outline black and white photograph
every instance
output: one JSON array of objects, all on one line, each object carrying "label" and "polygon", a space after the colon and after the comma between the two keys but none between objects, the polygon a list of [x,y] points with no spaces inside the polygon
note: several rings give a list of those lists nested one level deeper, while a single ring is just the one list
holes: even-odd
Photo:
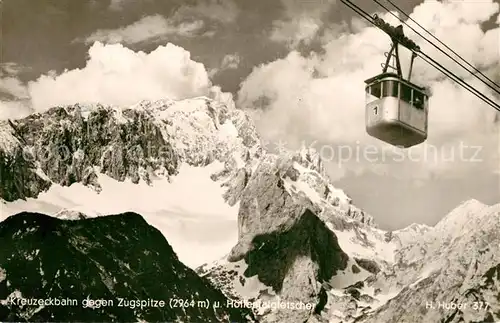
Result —
[{"label": "black and white photograph", "polygon": [[500,323],[500,0],[0,0],[0,322],[351,323]]}]

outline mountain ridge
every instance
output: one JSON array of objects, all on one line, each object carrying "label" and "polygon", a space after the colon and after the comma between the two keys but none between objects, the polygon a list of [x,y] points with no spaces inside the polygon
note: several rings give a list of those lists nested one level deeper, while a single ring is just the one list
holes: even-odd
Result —
[{"label": "mountain ridge", "polygon": [[[255,307],[254,312],[260,322],[391,322],[397,319],[403,322],[446,320],[450,323],[472,318],[473,312],[448,313],[431,311],[411,296],[417,293],[434,301],[451,301],[463,297],[455,285],[462,280],[476,293],[483,293],[491,308],[478,316],[480,320],[498,319],[499,301],[489,296],[498,292],[496,273],[498,246],[486,247],[497,242],[499,215],[495,206],[486,206],[471,200],[458,207],[434,227],[414,224],[400,230],[386,231],[379,229],[371,216],[354,205],[348,195],[331,184],[319,155],[312,148],[271,154],[261,143],[254,125],[244,112],[207,98],[197,98],[181,101],[167,100],[143,103],[123,109],[96,105],[56,107],[44,114],[34,115],[3,126],[3,133],[11,134],[0,147],[0,154],[14,156],[12,146],[39,148],[65,146],[73,153],[61,168],[53,159],[42,160],[35,155],[32,163],[3,165],[0,170],[11,172],[0,193],[7,216],[29,206],[36,209],[51,205],[51,215],[69,219],[107,215],[119,210],[133,209],[161,231],[181,256],[188,251],[181,249],[182,240],[172,230],[200,224],[198,235],[206,235],[209,227],[216,232],[211,239],[227,239],[216,248],[225,253],[196,268],[198,275],[206,278],[230,300],[267,303],[310,304],[296,309]],[[206,186],[197,190],[201,183],[185,178],[186,170],[203,179]],[[105,156],[108,151],[127,151],[129,155],[114,154],[112,159]],[[166,195],[153,192],[172,192],[168,187],[177,187],[182,193]],[[114,190],[130,198],[121,201],[109,192]],[[23,174],[26,186],[17,182],[15,174]],[[138,198],[155,204],[147,209]],[[469,269],[471,261],[476,261],[478,270]],[[102,195],[111,206],[102,207]],[[413,304],[412,312],[400,304]],[[214,210],[209,217],[200,211]],[[481,250],[479,257],[469,250]],[[204,195],[210,195],[211,199],[200,199]],[[79,195],[89,195],[86,201]],[[202,248],[201,242],[192,246]],[[88,119],[94,122],[89,129]],[[470,226],[476,229],[464,232]]]},{"label": "mountain ridge", "polygon": [[[173,250],[159,230],[147,224],[142,216],[132,212],[71,221],[59,219],[39,213],[22,212],[0,222],[0,239],[3,247],[0,256],[1,277],[0,282],[0,317],[5,320],[52,321],[71,320],[120,322],[127,321],[195,321],[226,322],[230,320],[251,321],[251,312],[227,307],[227,301],[221,292],[213,288],[209,282],[197,276],[195,272],[181,264]],[[182,306],[171,302],[204,303],[207,298],[219,306]],[[20,307],[22,302],[29,304]],[[57,306],[57,300],[63,305]],[[46,303],[48,298],[53,303]]]}]

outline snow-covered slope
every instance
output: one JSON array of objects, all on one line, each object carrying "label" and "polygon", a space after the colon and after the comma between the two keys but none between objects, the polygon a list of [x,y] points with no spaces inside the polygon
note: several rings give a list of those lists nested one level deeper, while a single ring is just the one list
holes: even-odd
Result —
[{"label": "snow-covered slope", "polygon": [[334,312],[328,313],[331,304],[340,305],[334,297],[346,288],[383,270],[389,270],[394,263],[395,251],[398,245],[395,241],[388,241],[386,232],[376,228],[371,217],[353,205],[347,195],[330,184],[318,155],[313,150],[303,150],[278,156],[269,154],[260,159],[259,163],[239,178],[246,185],[238,185],[238,180],[234,178],[228,179],[232,184],[226,194],[229,200],[240,200],[238,242],[226,259],[220,262],[200,267],[197,272],[207,277],[229,297],[257,304],[285,304],[283,308],[268,310],[265,305],[255,305],[262,322],[303,322],[316,317],[334,317]]},{"label": "snow-covered slope", "polygon": [[79,183],[75,183],[68,187],[55,184],[47,191],[42,193],[36,198],[30,198],[7,203],[1,207],[3,216],[12,215],[23,211],[38,212],[53,215],[60,218],[79,212],[90,217],[132,211],[142,215],[148,223],[157,228],[166,236],[183,263],[194,268],[206,262],[212,261],[224,256],[237,241],[237,206],[230,207],[222,197],[223,190],[218,183],[210,179],[210,174],[224,167],[218,161],[204,167],[196,167],[185,164],[181,165],[178,174],[169,180],[165,178],[154,180],[149,185],[143,182],[135,184],[129,181],[119,182],[106,175],[99,174],[97,179],[102,189],[98,192]]},{"label": "snow-covered slope", "polygon": [[[469,200],[459,206],[442,219],[437,225],[424,233],[419,238],[397,250],[393,278],[388,279],[382,276],[377,277],[371,286],[383,290],[401,290],[396,297],[373,316],[380,320],[398,317],[400,322],[426,321],[431,322],[498,322],[500,318],[500,203],[489,207],[476,200]],[[414,310],[403,310],[401,303]],[[364,322],[371,322],[374,318],[367,316]],[[422,304],[421,299],[429,302],[426,309],[426,303]]]},{"label": "snow-covered slope", "polygon": [[[204,97],[181,101],[144,102],[124,109],[97,105],[57,107],[45,113],[1,125],[0,170],[4,180],[0,183],[0,217],[5,218],[21,211],[41,211],[67,220],[133,211],[140,214],[152,225],[160,230],[183,262],[208,279],[231,299],[253,309],[261,322],[462,322],[489,322],[498,318],[500,307],[498,300],[500,252],[498,206],[486,206],[476,201],[466,202],[448,215],[436,227],[414,224],[402,230],[388,232],[378,229],[372,217],[355,206],[347,194],[331,184],[318,154],[312,150],[289,151],[278,155],[264,151],[251,120],[242,112]],[[469,302],[470,306],[484,302],[482,310],[443,311],[427,307],[423,299],[433,302]]]},{"label": "snow-covered slope", "polygon": [[[298,182],[303,174],[320,174],[312,169],[290,178],[290,169],[303,169],[292,163],[291,168],[280,168],[285,188],[299,202],[298,212],[273,195],[260,199],[269,188],[252,188],[248,183],[249,197],[256,200],[255,205],[267,205],[265,209],[273,209],[273,204],[279,204],[280,208],[276,213],[260,210],[258,220],[264,231],[276,233],[285,240],[290,228],[299,223],[274,223],[286,212],[285,221],[289,221],[306,208],[312,210],[334,234],[337,242],[328,246],[346,253],[348,260],[329,265],[338,268],[333,275],[321,276],[324,269],[321,263],[329,256],[324,253],[319,256],[307,277],[309,288],[302,280],[300,271],[307,267],[307,258],[290,256],[295,260],[291,269],[286,259],[281,258],[280,252],[289,252],[286,246],[273,246],[272,252],[267,255],[266,265],[272,270],[287,270],[280,284],[262,284],[264,274],[252,268],[260,266],[254,262],[259,256],[236,258],[237,262],[223,262],[200,267],[197,271],[211,280],[231,297],[259,304],[274,294],[274,303],[294,304],[299,298],[301,302],[314,304],[314,310],[296,311],[278,309],[261,318],[261,322],[272,322],[277,319],[292,322],[345,322],[497,322],[500,318],[500,204],[488,206],[474,200],[466,201],[451,212],[434,227],[414,224],[404,229],[392,232],[385,232],[360,221],[353,220],[342,211],[342,203],[329,204],[317,192],[322,185],[310,185],[304,190],[296,189],[304,186]],[[259,253],[263,245],[259,228],[245,229],[241,225],[250,221],[240,210],[240,242],[232,251],[240,254]],[[313,241],[312,245],[302,244],[305,253],[313,260],[318,244]],[[245,278],[260,281],[252,284],[253,291],[241,291],[244,286]],[[272,267],[273,257],[277,257],[284,263],[282,268]],[[242,231],[253,232],[251,237],[241,236]],[[288,163],[281,161],[274,164],[282,167]],[[319,234],[317,230],[312,230],[315,237]],[[246,244],[241,252],[242,240]],[[267,173],[275,173],[275,167]]]},{"label": "snow-covered slope", "polygon": [[57,214],[63,210],[77,210],[89,216],[133,211],[142,215],[168,238],[183,262],[193,267],[220,258],[237,242],[237,205],[229,206],[223,199],[223,188],[210,178],[212,174],[238,166],[253,148],[258,149],[257,135],[244,114],[236,109],[232,110],[207,98],[202,97],[183,101],[144,102],[128,108],[79,105],[55,108],[44,114],[33,115],[14,124],[5,122],[2,126],[2,150],[8,157],[17,155],[29,165],[18,173],[29,174],[46,185],[31,192],[18,187],[31,185],[30,181],[17,183],[21,176],[14,176],[18,163],[13,167],[6,165],[3,172],[7,178],[1,197],[6,200],[0,208],[0,220],[22,211],[30,211]]}]

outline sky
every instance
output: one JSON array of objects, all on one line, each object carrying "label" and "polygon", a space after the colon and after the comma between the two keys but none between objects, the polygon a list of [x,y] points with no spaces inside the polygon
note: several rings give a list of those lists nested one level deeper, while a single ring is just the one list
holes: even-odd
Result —
[{"label": "sky", "polygon": [[[355,203],[374,216],[379,226],[385,229],[397,229],[415,222],[432,225],[463,200],[474,198],[488,204],[500,202],[500,124],[497,112],[417,58],[413,68],[412,81],[429,87],[433,94],[429,103],[429,134],[426,142],[408,150],[398,149],[366,135],[364,121],[364,80],[379,73],[391,42],[386,34],[367,24],[338,0],[192,0],[2,0],[0,20],[0,118],[17,118],[58,105],[79,102],[98,102],[125,106],[144,99],[174,98],[179,99],[205,95],[226,101],[251,114],[270,149],[312,147],[321,154],[334,185],[345,190]],[[500,85],[500,65],[499,0],[465,1],[392,1],[421,25],[495,82]],[[422,50],[500,104],[495,93],[407,27],[404,33],[421,46]],[[398,20],[373,1],[353,1],[371,14],[376,13],[394,25]],[[408,67],[408,53],[402,50],[403,69]],[[385,0],[380,0],[384,5],[394,10]]]}]

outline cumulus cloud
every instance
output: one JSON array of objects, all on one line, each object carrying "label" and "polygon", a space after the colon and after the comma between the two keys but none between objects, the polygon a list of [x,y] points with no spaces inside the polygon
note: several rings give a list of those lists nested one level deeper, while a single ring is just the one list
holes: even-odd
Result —
[{"label": "cumulus cloud", "polygon": [[[44,111],[53,106],[80,103],[98,103],[122,106],[134,104],[142,100],[156,100],[165,98],[176,99],[182,99],[200,96],[208,96],[232,104],[232,95],[221,92],[219,87],[212,86],[204,65],[192,60],[188,51],[170,43],[149,53],[133,51],[119,44],[106,45],[97,42],[88,50],[89,57],[85,67],[81,69],[67,70],[58,75],[52,74],[42,75],[36,80],[28,83],[22,93],[29,96],[31,108],[38,112]],[[12,113],[15,108],[12,103],[7,107],[4,101],[2,110],[4,119],[7,116],[13,117]]]},{"label": "cumulus cloud", "polygon": [[98,30],[85,39],[85,43],[90,44],[98,41],[112,44],[116,43],[133,44],[151,40],[162,40],[165,36],[174,35],[189,37],[196,35],[203,27],[204,25],[203,21],[198,20],[187,22],[176,22],[174,18],[168,19],[160,15],[153,15],[144,17],[137,21],[125,27],[114,29]]},{"label": "cumulus cloud", "polygon": [[9,99],[17,101],[29,98],[29,95],[25,86],[18,78],[19,74],[28,69],[21,65],[14,62],[6,62],[4,63],[0,63],[0,98],[4,100]]},{"label": "cumulus cloud", "polygon": [[24,72],[30,69],[27,67],[14,62],[2,62],[4,63],[0,63],[0,77],[9,76],[14,76],[18,75],[23,72]]},{"label": "cumulus cloud", "polygon": [[[316,147],[347,145],[352,149],[370,146],[377,147],[379,154],[393,148],[365,134],[364,99],[364,80],[381,72],[380,64],[385,60],[384,54],[390,47],[390,38],[376,27],[355,23],[353,32],[349,33],[341,26],[331,29],[333,33],[324,38],[323,53],[304,57],[296,51],[291,51],[288,56],[256,68],[242,84],[238,96],[238,105],[253,113],[264,136],[271,139],[284,138],[289,142],[297,144],[303,139],[320,141]],[[493,161],[491,167],[498,161],[498,125],[493,122],[496,111],[465,90],[445,78],[434,68],[417,59],[414,69],[413,80],[431,87],[433,95],[430,101],[428,145],[439,147],[463,145],[483,145],[483,159]],[[493,67],[498,74],[499,58],[499,28],[484,33],[479,26],[498,12],[499,6],[490,0],[479,3],[463,1],[445,2],[427,1],[415,8],[411,17],[427,28],[471,63],[490,72]],[[385,171],[390,167],[392,172],[399,167],[401,174],[426,177],[433,172],[443,172],[454,167],[472,167],[458,160],[448,161],[441,159],[424,162],[411,162],[408,157],[395,168],[393,158],[373,163],[362,157],[342,166],[358,170]],[[462,76],[468,76],[457,64],[447,62],[442,54],[406,28],[405,33],[419,44],[423,51]],[[494,98],[490,90],[469,75],[466,80],[488,96]],[[414,148],[412,154],[423,157],[426,148],[421,145]],[[400,50],[404,56],[403,68],[408,67],[409,51]],[[394,25],[397,20],[389,14],[379,15]],[[461,138],[460,144],[455,138]]]},{"label": "cumulus cloud", "polygon": [[29,95],[26,88],[22,82],[18,79],[14,77],[2,77],[4,78],[0,78],[0,93],[11,96],[17,99],[24,99],[29,97]]},{"label": "cumulus cloud", "polygon": [[[416,7],[411,16],[416,21],[439,39],[458,53],[466,60],[477,67],[486,68],[498,65],[500,54],[500,37],[498,28],[491,30],[484,33],[480,26],[498,12],[500,4],[490,1],[473,2],[461,1],[444,3],[433,1],[428,1]],[[420,46],[424,52],[441,62],[445,66],[461,76],[467,76],[468,72],[461,68],[451,60],[446,58],[444,54],[426,41],[420,41]],[[424,72],[427,79],[436,77],[440,72],[434,69],[423,68],[418,69]],[[405,32],[411,39],[420,39],[411,29],[406,27]],[[406,22],[417,31],[422,31],[414,22]],[[442,46],[438,46],[445,52],[455,58],[454,54]],[[441,45],[425,33],[421,33],[437,44]]]},{"label": "cumulus cloud", "polygon": [[299,44],[303,43],[307,46],[314,39],[321,26],[319,19],[308,17],[301,17],[296,20],[284,21],[276,21],[272,32],[269,38],[274,41],[286,43],[290,48],[296,48]]},{"label": "cumulus cloud", "polygon": [[18,74],[26,68],[12,62],[0,64],[0,119],[15,118],[25,116],[31,112],[29,104],[29,93],[25,85],[17,77]]},{"label": "cumulus cloud", "polygon": [[277,42],[282,42],[292,49],[302,44],[308,45],[318,33],[323,24],[322,18],[328,11],[331,5],[335,3],[335,0],[327,0],[318,2],[314,1],[281,0],[284,7],[284,18],[273,22],[273,28],[270,35],[270,39]]},{"label": "cumulus cloud", "polygon": [[29,101],[8,100],[0,100],[0,120],[12,119],[16,119],[25,117],[32,113],[33,111],[30,106]]}]

